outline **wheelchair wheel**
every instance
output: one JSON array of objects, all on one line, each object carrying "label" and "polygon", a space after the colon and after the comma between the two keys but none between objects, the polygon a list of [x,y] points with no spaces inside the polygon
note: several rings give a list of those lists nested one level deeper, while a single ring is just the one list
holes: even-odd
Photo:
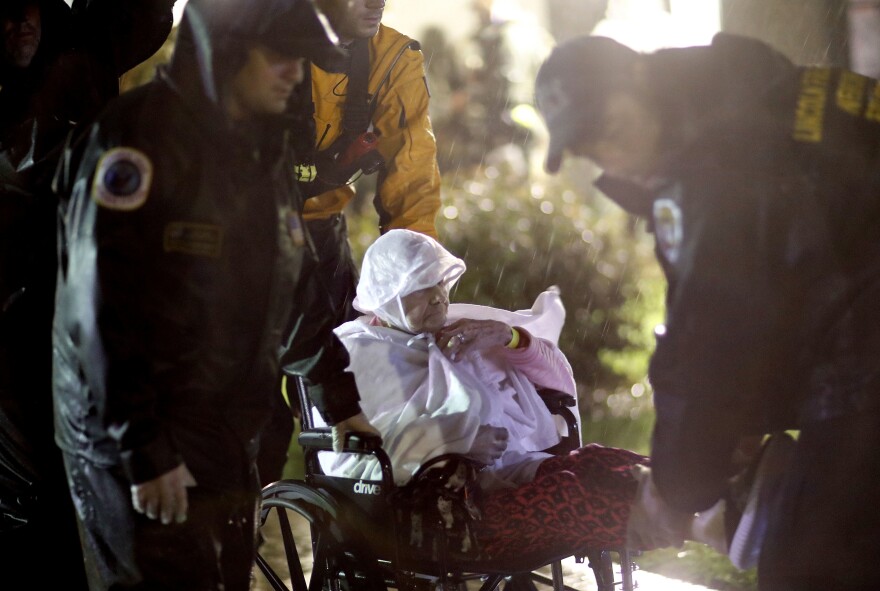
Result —
[{"label": "wheelchair wheel", "polygon": [[305,500],[282,494],[263,498],[260,519],[260,546],[257,557],[257,565],[265,579],[261,581],[258,576],[252,591],[354,591],[358,590],[387,591],[375,560],[371,560],[360,544],[345,537],[338,523],[329,511]]}]

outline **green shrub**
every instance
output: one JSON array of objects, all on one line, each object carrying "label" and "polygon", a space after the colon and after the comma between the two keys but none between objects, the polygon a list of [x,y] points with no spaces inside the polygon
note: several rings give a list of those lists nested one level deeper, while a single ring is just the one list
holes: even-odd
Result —
[{"label": "green shrub", "polygon": [[671,548],[651,551],[635,558],[636,564],[642,569],[669,577],[725,591],[751,591],[757,589],[757,577],[755,568],[744,571],[740,571],[733,567],[727,557],[719,554],[707,546],[687,541],[681,549]]}]

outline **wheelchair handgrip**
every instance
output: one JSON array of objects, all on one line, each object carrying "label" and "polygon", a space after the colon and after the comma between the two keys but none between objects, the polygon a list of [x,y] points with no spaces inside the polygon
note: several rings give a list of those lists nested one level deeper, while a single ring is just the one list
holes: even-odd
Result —
[{"label": "wheelchair handgrip", "polygon": [[[374,434],[363,432],[347,432],[345,438],[343,452],[373,454],[382,447],[382,438]],[[332,431],[328,428],[314,429],[301,433],[297,439],[302,448],[315,449],[319,451],[333,451],[332,438]]]}]

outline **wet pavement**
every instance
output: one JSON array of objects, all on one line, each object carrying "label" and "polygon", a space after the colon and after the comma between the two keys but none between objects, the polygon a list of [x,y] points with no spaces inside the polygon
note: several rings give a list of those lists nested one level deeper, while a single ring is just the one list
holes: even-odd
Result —
[{"label": "wet pavement", "polygon": [[[637,571],[634,577],[638,589],[642,591],[703,591],[709,588],[680,581],[644,571]],[[586,563],[576,563],[572,557],[562,562],[563,573],[566,585],[578,591],[596,591],[597,587],[593,573]],[[262,533],[265,540],[261,553],[273,564],[281,564],[284,560],[277,520],[273,515],[263,528]],[[310,540],[307,522],[303,518],[294,517],[291,524],[300,556],[307,557],[303,565],[307,582],[310,574],[309,562],[311,558]],[[254,577],[253,591],[271,591],[271,588],[264,576],[257,570]],[[479,588],[479,582],[468,586],[468,591]],[[550,577],[549,567],[541,574]],[[549,587],[539,585],[539,589],[549,589]],[[615,578],[619,581],[619,572]]]}]

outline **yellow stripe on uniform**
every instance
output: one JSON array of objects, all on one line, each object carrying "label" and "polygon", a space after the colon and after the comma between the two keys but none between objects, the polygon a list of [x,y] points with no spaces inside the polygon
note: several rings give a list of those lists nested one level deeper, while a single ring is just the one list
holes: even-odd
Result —
[{"label": "yellow stripe on uniform", "polygon": [[800,94],[798,100],[793,137],[796,141],[817,143],[821,141],[824,122],[825,108],[827,101],[827,92],[830,79],[830,70],[826,68],[812,68],[805,71],[802,77]]}]

